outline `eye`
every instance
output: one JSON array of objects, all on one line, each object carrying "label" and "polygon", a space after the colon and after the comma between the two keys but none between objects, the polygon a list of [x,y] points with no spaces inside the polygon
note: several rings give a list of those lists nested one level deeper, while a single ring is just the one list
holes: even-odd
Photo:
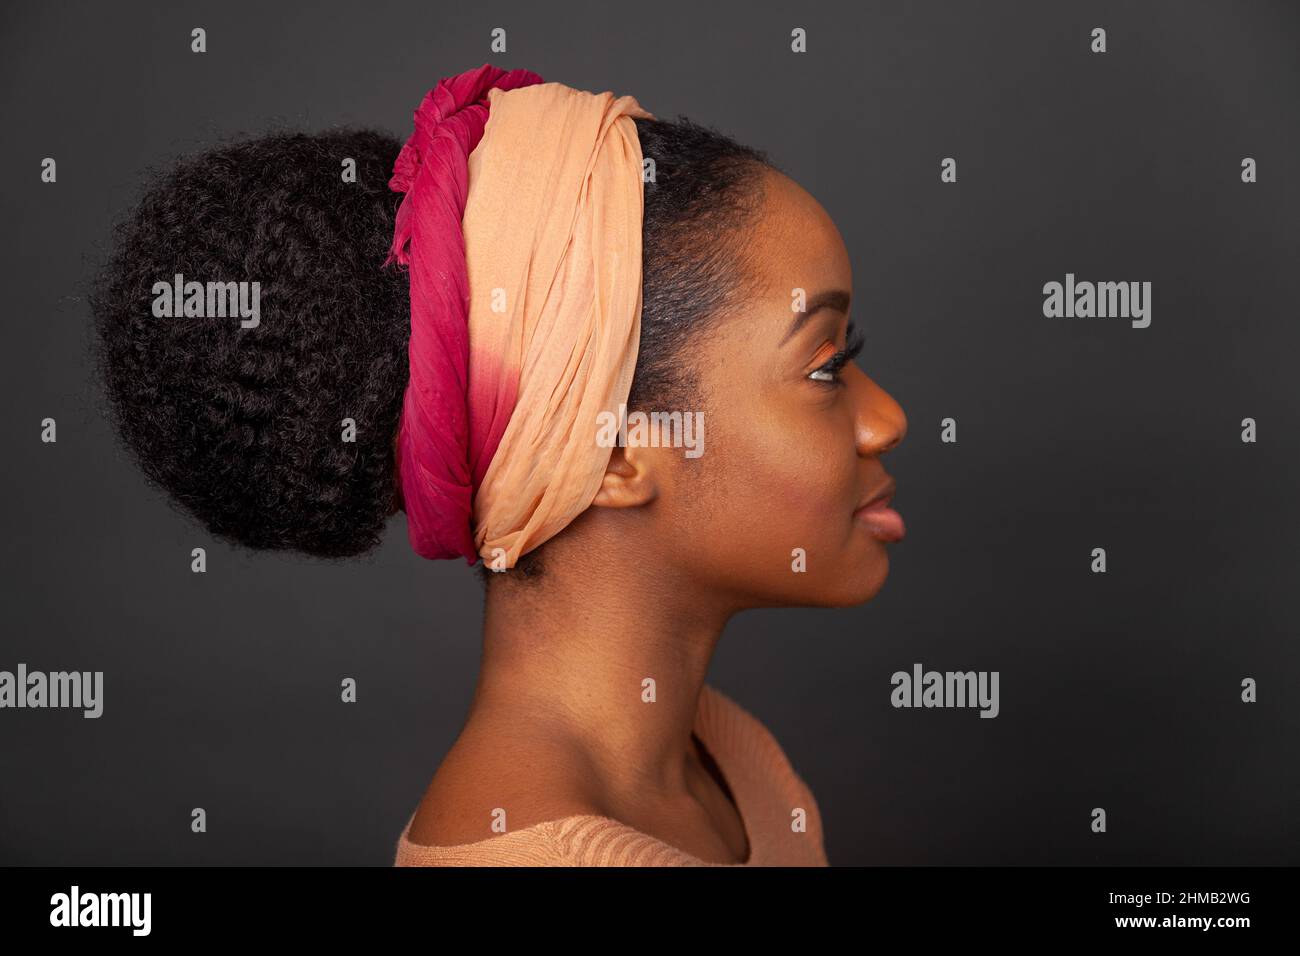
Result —
[{"label": "eye", "polygon": [[822,365],[809,374],[808,378],[826,385],[835,386],[844,384],[838,375],[846,364],[852,361],[862,350],[864,343],[862,335],[850,324],[845,348],[838,351]]}]

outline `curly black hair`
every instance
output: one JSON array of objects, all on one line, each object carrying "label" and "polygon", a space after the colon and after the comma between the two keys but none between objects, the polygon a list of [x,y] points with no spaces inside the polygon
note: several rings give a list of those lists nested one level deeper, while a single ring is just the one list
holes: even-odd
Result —
[{"label": "curly black hair", "polygon": [[[201,152],[151,174],[141,200],[114,229],[111,254],[92,282],[89,298],[94,325],[94,359],[113,423],[146,477],[215,536],[236,546],[338,559],[363,555],[379,545],[387,520],[399,507],[393,447],[408,376],[409,286],[404,267],[385,265],[400,196],[387,186],[401,142],[383,131],[338,129],[317,134],[277,133]],[[681,117],[676,121],[636,119],[643,155],[654,160],[654,179],[645,184],[642,334],[629,408],[681,407],[693,385],[690,366],[677,359],[683,347],[743,285],[742,227],[757,206],[759,166],[772,165],[765,154]],[[160,318],[153,315],[154,285],[183,280],[260,283],[261,319],[257,328],[244,328],[239,318]],[[484,571],[484,577],[536,578],[541,572],[540,547],[524,556],[508,576]],[[344,175],[347,160],[355,163],[355,179]]]}]

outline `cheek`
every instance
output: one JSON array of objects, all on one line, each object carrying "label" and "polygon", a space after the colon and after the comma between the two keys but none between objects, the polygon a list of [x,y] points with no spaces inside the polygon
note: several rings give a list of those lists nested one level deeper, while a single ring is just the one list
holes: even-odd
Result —
[{"label": "cheek", "polygon": [[720,432],[716,463],[725,476],[727,495],[723,504],[729,534],[747,542],[760,553],[765,564],[772,549],[787,557],[793,547],[818,550],[839,548],[852,528],[852,512],[861,493],[857,486],[858,464],[850,425],[836,409],[810,402],[753,403],[743,416],[731,415],[718,424]]},{"label": "cheek", "polygon": [[[885,547],[854,521],[853,513],[866,490],[861,485],[861,462],[854,440],[853,423],[842,402],[832,405],[810,401],[805,407],[794,402],[782,408],[755,409],[745,422],[737,422],[734,437],[723,446],[730,485],[735,492],[726,504],[726,527],[715,530],[716,537],[731,542],[729,584],[747,590],[759,602],[843,606],[867,601],[882,585],[889,564]],[[795,548],[802,549],[801,573],[795,573]]]}]

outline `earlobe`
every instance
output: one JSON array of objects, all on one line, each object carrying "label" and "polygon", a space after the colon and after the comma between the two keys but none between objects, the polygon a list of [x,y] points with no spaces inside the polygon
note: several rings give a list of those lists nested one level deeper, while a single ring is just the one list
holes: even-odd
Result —
[{"label": "earlobe", "polygon": [[635,507],[649,503],[657,496],[657,488],[647,449],[615,446],[612,450],[602,482],[592,502],[594,506],[617,508]]}]

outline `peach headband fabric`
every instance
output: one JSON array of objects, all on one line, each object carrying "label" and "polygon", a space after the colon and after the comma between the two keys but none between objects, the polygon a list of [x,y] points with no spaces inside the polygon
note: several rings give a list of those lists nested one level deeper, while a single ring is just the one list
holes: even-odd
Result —
[{"label": "peach headband fabric", "polygon": [[399,154],[389,187],[403,193],[389,259],[409,266],[411,305],[410,373],[397,438],[398,481],[413,549],[426,558],[482,557],[496,571],[513,567],[520,556],[551,538],[589,506],[599,487],[612,449],[596,443],[599,412],[617,413],[629,393],[640,337],[643,193],[641,151],[633,117],[655,118],[632,97],[576,90],[524,70],[506,71],[487,65],[441,81],[415,112],[415,132]]}]

